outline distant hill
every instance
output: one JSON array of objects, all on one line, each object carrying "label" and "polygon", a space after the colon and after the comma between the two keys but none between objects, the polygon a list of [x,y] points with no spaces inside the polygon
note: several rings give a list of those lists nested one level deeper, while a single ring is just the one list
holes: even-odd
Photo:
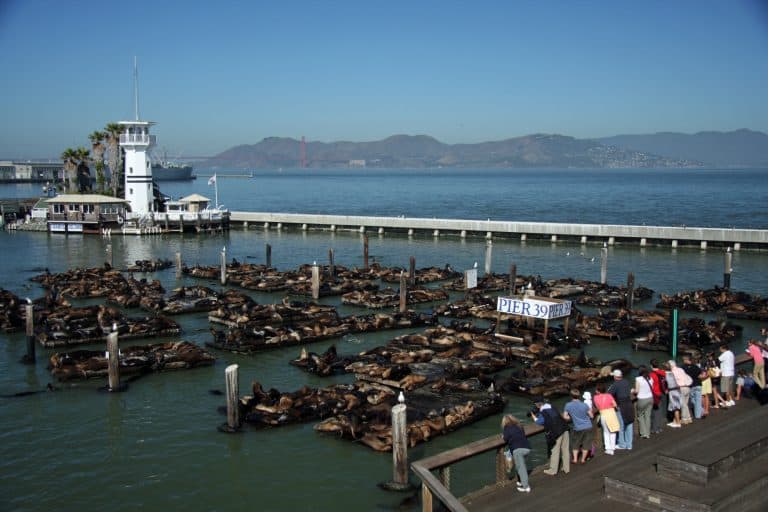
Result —
[{"label": "distant hill", "polygon": [[647,152],[667,157],[700,161],[708,165],[728,167],[757,167],[768,168],[768,137],[765,133],[746,129],[741,129],[730,132],[709,131],[690,134],[666,132],[644,135],[621,135],[599,139],[603,144],[611,145],[630,150]]},{"label": "distant hill", "polygon": [[[379,141],[363,142],[306,142],[307,163],[309,167],[431,168],[436,167],[499,167],[618,168],[696,167],[702,165],[700,161],[670,157],[664,157],[644,151],[630,150],[604,144],[596,140],[575,138],[561,135],[537,134],[527,136],[473,144],[446,144],[426,135],[395,135]],[[213,169],[219,168],[232,169],[298,167],[300,162],[300,141],[290,138],[268,137],[256,144],[235,146],[208,160],[199,163],[198,167]]]}]

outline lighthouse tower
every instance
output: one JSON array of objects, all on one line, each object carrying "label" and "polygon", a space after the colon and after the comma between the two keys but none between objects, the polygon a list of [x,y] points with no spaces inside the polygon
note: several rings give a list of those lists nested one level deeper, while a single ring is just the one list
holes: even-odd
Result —
[{"label": "lighthouse tower", "polygon": [[129,202],[133,216],[142,216],[154,211],[152,167],[148,152],[156,143],[155,135],[149,135],[149,127],[156,123],[145,121],[139,121],[138,116],[136,121],[122,121],[118,123],[122,128],[120,136],[120,146],[125,152],[124,160],[125,164],[124,181],[125,199]]},{"label": "lighthouse tower", "polygon": [[148,151],[157,144],[155,136],[149,134],[149,128],[156,123],[152,122],[139,120],[138,77],[137,61],[134,57],[134,95],[135,121],[120,121],[121,131],[119,143],[125,154],[124,181],[125,198],[130,204],[133,217],[140,217],[154,211],[152,169]]}]

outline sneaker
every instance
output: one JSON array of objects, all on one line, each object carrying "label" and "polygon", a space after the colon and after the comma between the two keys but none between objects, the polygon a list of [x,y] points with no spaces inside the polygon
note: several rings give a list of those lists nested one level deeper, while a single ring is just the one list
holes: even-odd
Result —
[{"label": "sneaker", "polygon": [[605,454],[610,455],[614,455],[614,451],[612,450],[608,451],[605,451]]},{"label": "sneaker", "polygon": [[558,473],[556,472],[552,472],[549,470],[544,470],[543,473],[547,475],[554,476]]},{"label": "sneaker", "polygon": [[734,400],[729,400],[731,401],[726,402],[726,405],[730,407],[735,406],[736,404]]},{"label": "sneaker", "polygon": [[672,428],[680,428],[683,426],[680,424],[673,423],[668,425]]},{"label": "sneaker", "polygon": [[628,448],[621,446],[617,446],[616,445],[615,450],[625,450]]},{"label": "sneaker", "polygon": [[530,493],[531,491],[530,485],[526,487],[517,487],[517,490],[520,492]]},{"label": "sneaker", "polygon": [[520,481],[516,482],[517,489],[518,488],[522,488],[526,487],[522,485]]}]

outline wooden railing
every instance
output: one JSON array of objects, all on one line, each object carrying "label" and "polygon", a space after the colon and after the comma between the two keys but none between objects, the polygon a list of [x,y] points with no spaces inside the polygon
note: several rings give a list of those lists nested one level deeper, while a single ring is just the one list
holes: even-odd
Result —
[{"label": "wooden railing", "polygon": [[[501,435],[494,435],[411,463],[411,468],[417,477],[421,480],[422,512],[432,512],[434,497],[446,508],[452,512],[468,512],[459,499],[450,492],[450,471],[451,465],[496,449],[496,486],[508,479],[503,451],[506,445]],[[530,437],[544,432],[544,428],[538,425],[525,425],[526,436]],[[735,357],[735,365],[740,365],[753,361],[748,354],[740,354]],[[431,471],[438,471],[439,476],[435,476]]]},{"label": "wooden railing", "polygon": [[[452,465],[464,460],[495,450],[496,454],[496,485],[507,480],[506,464],[503,452],[506,445],[501,435],[494,435],[412,463],[411,468],[422,483],[422,511],[427,512],[432,512],[433,496],[451,512],[468,512],[457,497],[450,492],[450,470]],[[535,425],[525,425],[526,436],[530,437],[544,432],[543,426]],[[439,478],[431,472],[437,470]]]}]

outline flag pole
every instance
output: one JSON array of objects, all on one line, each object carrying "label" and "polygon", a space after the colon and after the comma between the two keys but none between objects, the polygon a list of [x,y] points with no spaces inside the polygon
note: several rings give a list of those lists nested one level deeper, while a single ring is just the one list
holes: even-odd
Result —
[{"label": "flag pole", "polygon": [[215,192],[215,198],[216,208],[217,210],[219,205],[218,200],[218,180],[216,179],[214,180]]}]

